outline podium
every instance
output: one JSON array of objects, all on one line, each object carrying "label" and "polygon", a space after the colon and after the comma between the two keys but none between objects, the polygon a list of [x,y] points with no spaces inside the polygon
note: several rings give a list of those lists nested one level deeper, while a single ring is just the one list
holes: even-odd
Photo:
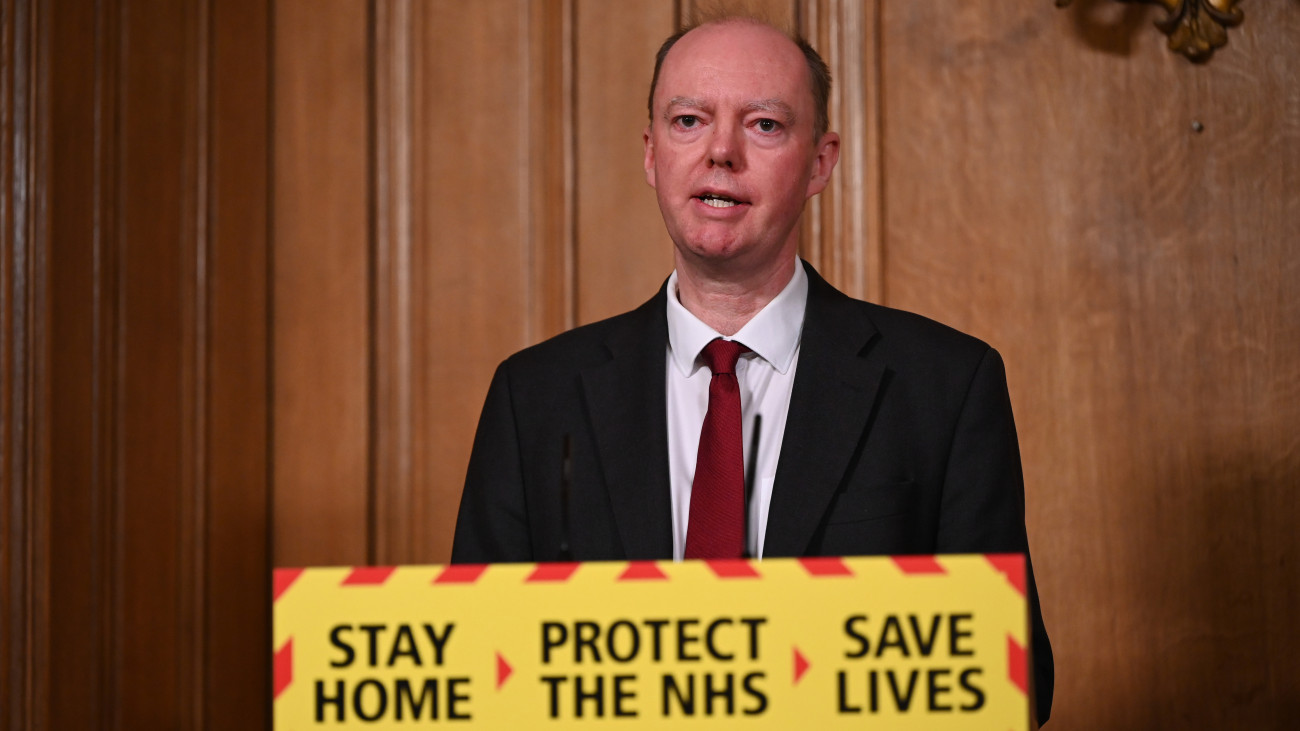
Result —
[{"label": "podium", "polygon": [[1020,731],[1029,727],[1028,635],[1024,558],[1018,554],[665,562],[624,562],[276,569],[274,573],[273,699],[275,729],[332,728],[395,729],[443,725],[486,729],[557,728],[798,728],[967,729]]}]

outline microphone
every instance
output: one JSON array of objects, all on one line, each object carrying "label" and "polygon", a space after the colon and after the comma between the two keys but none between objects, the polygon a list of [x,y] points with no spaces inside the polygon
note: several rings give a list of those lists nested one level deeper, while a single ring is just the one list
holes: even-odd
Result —
[{"label": "microphone", "polygon": [[742,517],[743,557],[749,559],[754,557],[750,550],[750,522],[749,518],[752,505],[756,475],[757,461],[762,419],[760,414],[755,414],[753,420],[750,449],[744,484],[744,507]]}]

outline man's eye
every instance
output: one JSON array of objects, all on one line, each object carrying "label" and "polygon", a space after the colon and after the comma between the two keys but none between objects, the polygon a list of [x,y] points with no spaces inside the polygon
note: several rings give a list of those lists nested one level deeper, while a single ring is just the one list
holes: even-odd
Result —
[{"label": "man's eye", "polygon": [[682,115],[677,118],[677,124],[684,128],[693,128],[698,122],[698,118],[692,115]]},{"label": "man's eye", "polygon": [[761,119],[756,123],[759,130],[766,133],[776,132],[779,128],[779,123],[771,119]]}]

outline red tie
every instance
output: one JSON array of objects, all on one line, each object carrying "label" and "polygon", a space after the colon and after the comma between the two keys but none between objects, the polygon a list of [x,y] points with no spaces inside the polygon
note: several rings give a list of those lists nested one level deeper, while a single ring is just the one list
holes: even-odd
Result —
[{"label": "red tie", "polygon": [[703,350],[703,356],[712,373],[707,412],[703,422],[691,495],[685,559],[742,558],[744,548],[744,475],[740,392],[734,369],[739,356],[750,349],[739,343],[718,338],[710,342]]}]

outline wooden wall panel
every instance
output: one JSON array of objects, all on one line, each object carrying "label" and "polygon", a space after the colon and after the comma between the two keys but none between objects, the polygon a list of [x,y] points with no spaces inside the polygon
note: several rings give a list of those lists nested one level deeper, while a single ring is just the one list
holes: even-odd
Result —
[{"label": "wooden wall panel", "polygon": [[676,29],[673,3],[657,0],[611,3],[594,0],[576,0],[576,109],[574,134],[576,139],[577,321],[582,324],[630,310],[650,297],[672,270],[671,248],[653,192],[644,179],[642,133],[648,122],[646,103],[654,56],[662,40]]},{"label": "wooden wall panel", "polygon": [[541,338],[533,327],[555,316],[531,316],[564,306],[541,296],[556,289],[536,283],[534,267],[563,270],[564,244],[533,230],[535,201],[530,187],[529,166],[539,120],[557,116],[561,100],[539,99],[532,85],[554,81],[547,73],[535,77],[531,66],[552,46],[559,48],[561,36],[534,36],[530,23],[541,14],[559,31],[561,4],[537,5],[500,0],[480,3],[382,3],[380,100],[379,185],[392,195],[380,197],[381,227],[378,240],[379,346],[375,352],[379,394],[377,498],[379,561],[446,561],[473,430],[494,365],[512,352]]},{"label": "wooden wall panel", "polygon": [[370,477],[370,364],[371,196],[369,39],[370,17],[367,4],[349,1],[284,0],[274,4],[273,261],[273,333],[274,559],[277,565],[360,564],[372,560]]},{"label": "wooden wall panel", "polygon": [[4,7],[7,54],[22,82],[6,86],[5,146],[16,162],[3,205],[13,237],[5,258],[5,469],[4,693],[6,728],[246,728],[265,720],[267,611],[266,269],[266,25],[255,1],[222,6],[237,18],[198,1],[77,4],[46,2]]},{"label": "wooden wall panel", "polygon": [[1300,229],[1300,16],[1290,4],[1248,4],[1245,22],[1211,63],[1198,67],[1167,51],[1147,12],[1085,3],[1064,13],[1046,3],[1008,7],[986,3],[913,2],[884,8],[885,292],[887,303],[927,313],[990,340],[1006,355],[1025,457],[1030,531],[1059,669],[1053,728],[1278,728],[1290,725],[1300,694],[1300,637],[1295,626],[1300,539],[1293,527],[1300,470],[1294,427],[1300,423],[1300,268],[1294,233]]},{"label": "wooden wall panel", "polygon": [[877,300],[883,288],[882,189],[880,157],[881,85],[879,62],[879,1],[843,0],[806,0],[801,3],[799,30],[824,58],[831,71],[830,129],[841,135],[840,158],[827,189],[808,202],[804,218],[800,255],[815,266],[828,281],[854,297]]},{"label": "wooden wall panel", "polygon": [[[196,560],[200,490],[195,464],[202,459],[196,412],[197,361],[204,357],[198,337],[196,277],[200,246],[193,169],[197,162],[192,132],[199,81],[192,64],[202,36],[196,5],[127,3],[118,17],[124,41],[117,98],[118,124],[114,229],[108,238],[116,264],[113,352],[103,384],[115,389],[111,448],[114,476],[108,530],[113,537],[114,630],[122,639],[114,651],[116,695],[110,717],[193,726],[199,691],[197,640],[202,598],[195,583],[202,571]],[[74,648],[54,648],[54,663],[77,657]],[[76,690],[67,688],[66,702],[54,705],[57,711],[74,708]],[[54,720],[58,727],[75,725]]]},{"label": "wooden wall panel", "polygon": [[[418,74],[413,161],[418,167],[413,199],[420,202],[412,233],[424,245],[414,265],[419,281],[412,319],[419,353],[415,392],[424,439],[417,455],[417,472],[423,484],[435,487],[421,520],[417,555],[444,560],[450,556],[451,536],[473,433],[462,426],[476,419],[492,370],[482,364],[494,363],[531,342],[529,310],[541,309],[534,297],[529,166],[532,121],[552,112],[530,106],[530,57],[529,8],[524,4],[500,1],[471,4],[450,3],[432,8],[424,20]],[[488,144],[446,144],[469,135]],[[461,59],[478,59],[479,63],[461,64]]]},{"label": "wooden wall panel", "polygon": [[528,341],[537,342],[573,327],[576,321],[575,259],[576,255],[576,195],[575,122],[576,104],[574,0],[547,0],[529,4],[529,75],[526,115],[531,119],[527,181],[531,203],[528,237],[532,268]]},{"label": "wooden wall panel", "polygon": [[270,673],[266,651],[270,644],[270,439],[269,296],[270,116],[270,7],[262,0],[223,0],[210,4],[211,67],[205,96],[210,127],[208,143],[200,147],[210,208],[205,219],[208,250],[196,274],[206,304],[204,337],[209,351],[201,402],[206,433],[202,474],[205,490],[200,524],[206,532],[201,554],[199,579],[203,581],[202,698],[194,713],[203,719],[201,728],[241,730],[268,726]]},{"label": "wooden wall panel", "polygon": [[[115,220],[113,163],[97,165],[99,143],[112,129],[97,129],[96,116],[108,110],[107,119],[115,119],[116,95],[96,90],[118,88],[116,64],[92,52],[108,18],[90,6],[35,9],[45,34],[34,81],[48,93],[45,119],[37,121],[38,166],[32,181],[45,206],[68,205],[65,214],[53,218],[39,209],[32,254],[39,259],[31,272],[38,293],[33,303],[38,339],[31,343],[39,382],[31,406],[46,418],[35,424],[38,454],[32,479],[32,539],[33,598],[28,668],[31,684],[27,722],[37,727],[58,725],[87,726],[115,712],[101,679],[109,676],[118,629],[114,596],[119,593],[119,541],[111,529],[117,510],[112,470],[113,376],[110,334],[114,332],[116,258],[105,240],[115,232],[95,226],[100,216]],[[71,452],[53,460],[53,435]],[[73,703],[72,688],[92,688],[81,703]],[[87,185],[78,178],[84,174],[97,185]],[[116,153],[116,146],[105,146],[104,155]]]},{"label": "wooden wall panel", "polygon": [[420,491],[414,490],[414,417],[417,412],[414,350],[417,334],[413,326],[414,247],[412,221],[417,204],[412,198],[412,163],[414,79],[419,77],[412,62],[422,43],[423,13],[409,2],[376,2],[373,32],[374,79],[373,188],[376,209],[373,224],[373,290],[366,295],[374,304],[374,329],[372,362],[374,424],[368,448],[373,450],[372,490],[376,520],[365,528],[374,532],[375,562],[387,564],[413,562],[412,535],[424,521]]},{"label": "wooden wall panel", "polygon": [[31,120],[36,100],[29,87],[34,63],[30,8],[27,2],[0,1],[0,134],[5,144],[0,144],[0,726],[19,729],[29,724],[33,708],[28,699],[38,691],[31,669],[35,639],[29,628],[37,599],[33,563],[37,535],[32,526],[35,481],[30,477],[36,450],[29,405],[35,391],[30,360],[37,351],[30,319],[35,309],[31,287],[31,255],[34,244],[33,226],[36,207],[32,195],[34,151]]},{"label": "wooden wall panel", "polygon": [[688,25],[707,21],[708,19],[729,15],[741,15],[758,18],[783,29],[794,30],[798,29],[798,0],[678,0],[678,16]]}]

